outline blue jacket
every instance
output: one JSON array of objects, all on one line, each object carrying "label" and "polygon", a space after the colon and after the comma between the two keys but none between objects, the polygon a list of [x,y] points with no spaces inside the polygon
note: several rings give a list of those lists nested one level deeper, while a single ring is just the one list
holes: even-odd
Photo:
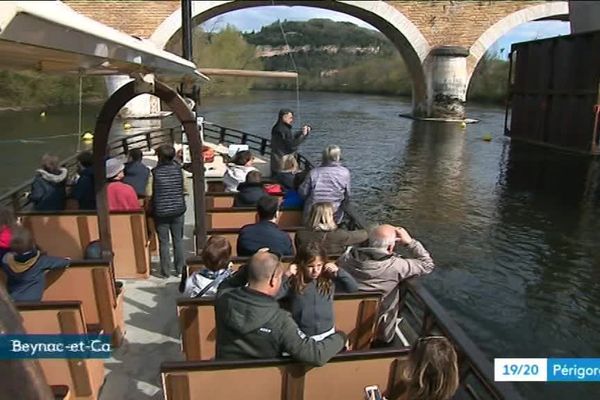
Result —
[{"label": "blue jacket", "polygon": [[125,164],[124,172],[125,176],[123,179],[123,182],[132,186],[135,190],[138,196],[146,196],[146,185],[147,185],[150,173],[150,169],[144,165],[141,161],[136,161],[134,162],[130,162]]},{"label": "blue jacket", "polygon": [[238,192],[235,194],[233,207],[252,207],[257,205],[258,200],[264,196],[268,196],[268,194],[264,191],[262,183],[249,183],[245,182],[238,185]]},{"label": "blue jacket", "polygon": [[2,268],[7,276],[7,289],[14,302],[22,301],[20,302],[29,301],[36,302],[41,300],[45,286],[45,271],[57,268],[63,268],[69,266],[69,260],[62,258],[49,256],[42,254],[38,250],[22,255],[17,255],[12,252],[6,253],[2,259]]},{"label": "blue jacket", "polygon": [[293,255],[293,249],[292,242],[288,234],[280,230],[277,225],[269,221],[263,220],[255,224],[247,225],[242,227],[238,236],[237,247],[237,252],[238,256],[252,256],[258,249],[266,247],[275,252],[277,252],[284,256],[289,256]]},{"label": "blue jacket", "polygon": [[284,191],[283,201],[280,208],[287,209],[302,209],[304,204],[304,200],[299,194],[296,190],[290,189]]},{"label": "blue jacket", "polygon": [[94,184],[94,173],[92,167],[87,167],[79,172],[80,176],[72,190],[71,196],[78,201],[80,211],[81,210],[96,210],[96,200]]}]

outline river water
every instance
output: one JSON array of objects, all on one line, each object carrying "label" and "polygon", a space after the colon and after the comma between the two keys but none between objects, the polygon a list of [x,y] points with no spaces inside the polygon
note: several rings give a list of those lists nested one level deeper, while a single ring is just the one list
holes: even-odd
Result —
[{"label": "river water", "polygon": [[[503,136],[504,113],[502,109],[469,106],[469,116],[482,121],[462,129],[459,125],[416,122],[398,117],[399,113],[410,112],[410,101],[401,98],[331,93],[303,93],[297,126],[304,122],[312,124],[313,132],[300,150],[315,161],[324,145],[337,144],[342,147],[344,162],[352,171],[353,199],[370,222],[385,222],[404,226],[432,252],[439,269],[424,279],[426,285],[480,348],[490,357],[600,357],[600,285],[600,249],[596,243],[600,226],[600,169],[597,161],[536,148],[519,146]],[[288,92],[254,92],[249,96],[203,100],[202,109],[207,120],[267,137],[280,107],[296,108],[294,93]],[[42,153],[52,151],[67,156],[77,148],[76,136],[36,142],[2,142],[4,162],[0,185],[5,190],[29,177]],[[77,131],[77,107],[48,110],[46,117],[40,117],[39,112],[1,113],[0,118],[4,139],[22,139]],[[523,383],[517,386],[526,399],[600,398],[600,384]],[[86,106],[83,127],[91,130],[98,106]],[[492,141],[482,140],[489,134]]]}]

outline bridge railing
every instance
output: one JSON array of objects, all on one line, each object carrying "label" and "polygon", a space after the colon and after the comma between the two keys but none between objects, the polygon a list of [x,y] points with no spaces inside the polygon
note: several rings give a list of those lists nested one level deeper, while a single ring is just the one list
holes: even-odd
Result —
[{"label": "bridge railing", "polygon": [[[114,140],[109,143],[109,154],[113,157],[126,155],[129,150],[135,148],[140,148],[148,150],[152,149],[164,143],[173,143],[181,137],[181,128],[177,126],[142,131],[138,133]],[[0,205],[12,207],[16,212],[25,210],[31,206],[28,194],[31,190],[31,185],[33,182],[33,178],[31,178],[0,196]],[[61,166],[67,168],[70,181],[77,173],[78,166],[77,153],[60,161]]]}]

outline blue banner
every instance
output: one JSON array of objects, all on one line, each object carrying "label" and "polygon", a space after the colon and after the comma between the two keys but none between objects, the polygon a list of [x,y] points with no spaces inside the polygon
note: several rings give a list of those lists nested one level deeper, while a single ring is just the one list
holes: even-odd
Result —
[{"label": "blue banner", "polygon": [[41,335],[19,334],[12,334],[10,335],[0,335],[0,359],[50,359],[73,358],[77,359],[94,358],[102,359],[111,357],[111,335],[96,335],[92,334],[84,335]]},{"label": "blue banner", "polygon": [[600,381],[600,358],[549,358],[547,361],[547,382],[596,382]]}]

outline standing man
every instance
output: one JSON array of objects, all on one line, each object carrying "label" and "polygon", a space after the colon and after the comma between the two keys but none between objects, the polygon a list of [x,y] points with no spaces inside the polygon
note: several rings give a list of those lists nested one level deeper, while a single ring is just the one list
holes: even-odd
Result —
[{"label": "standing man", "polygon": [[293,133],[292,128],[294,117],[292,110],[288,109],[280,109],[278,120],[272,129],[271,136],[271,173],[272,177],[282,171],[282,160],[284,156],[290,154],[295,156],[299,146],[306,138],[312,129],[307,125],[303,126],[301,131]]}]

